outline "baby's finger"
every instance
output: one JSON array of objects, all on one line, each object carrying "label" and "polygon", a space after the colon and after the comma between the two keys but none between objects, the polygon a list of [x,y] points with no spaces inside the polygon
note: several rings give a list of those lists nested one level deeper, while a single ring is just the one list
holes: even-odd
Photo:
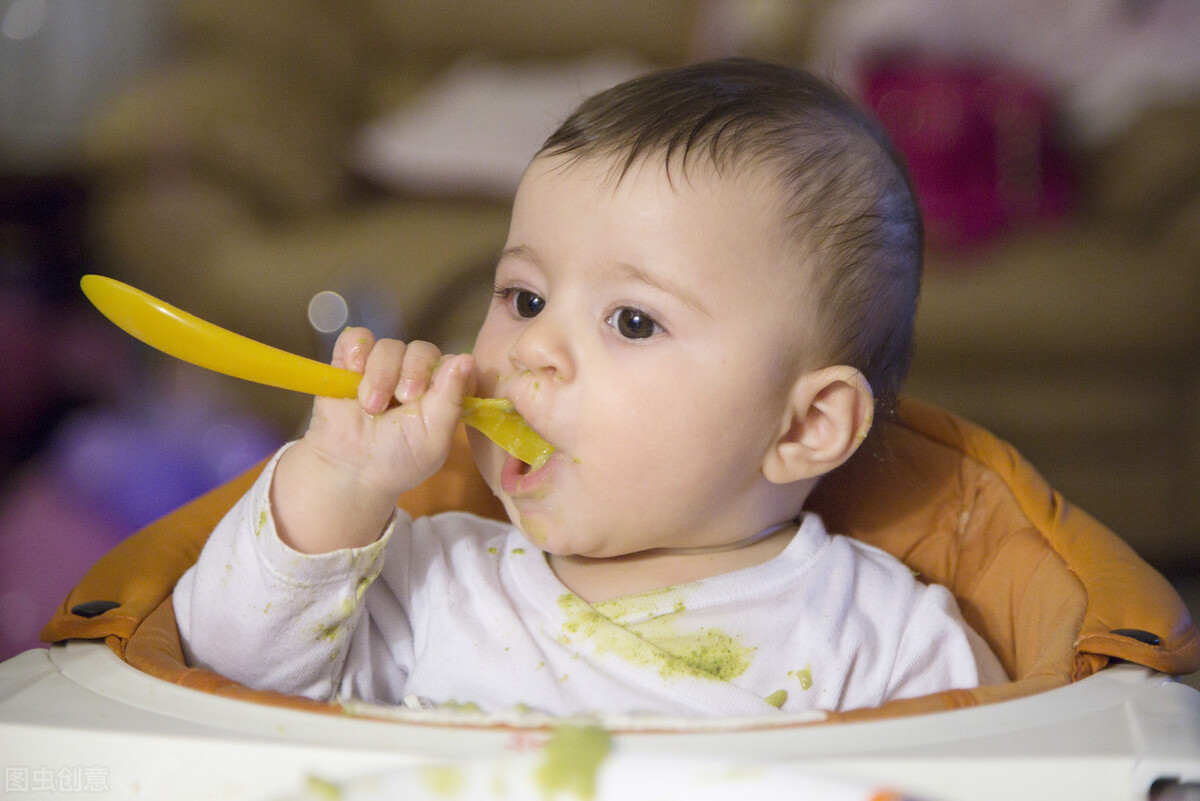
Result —
[{"label": "baby's finger", "polygon": [[403,342],[392,339],[384,339],[374,343],[367,357],[362,379],[358,388],[358,398],[364,410],[370,414],[379,414],[387,409],[395,392],[401,373],[401,367],[407,349]]},{"label": "baby's finger", "polygon": [[425,393],[442,354],[436,346],[428,342],[415,341],[408,344],[401,368],[400,378],[395,394],[396,399],[402,403],[418,399]]},{"label": "baby's finger", "polygon": [[422,405],[427,427],[432,430],[452,431],[461,417],[463,398],[471,381],[474,364],[474,359],[469,353],[446,357],[437,369],[431,388],[426,394]]},{"label": "baby's finger", "polygon": [[[454,398],[461,407],[463,397],[477,394],[477,383],[475,369],[475,360],[472,354],[445,355],[439,363],[439,367],[434,376],[434,385],[440,388],[441,380],[455,380],[455,384],[449,386],[459,396]],[[450,368],[445,378],[439,378],[442,368]],[[457,383],[461,378],[461,387]]]},{"label": "baby's finger", "polygon": [[374,344],[374,336],[369,329],[358,327],[354,328],[348,327],[341,332],[334,345],[331,362],[333,366],[340,367],[360,373],[364,371],[368,355],[371,351]]}]

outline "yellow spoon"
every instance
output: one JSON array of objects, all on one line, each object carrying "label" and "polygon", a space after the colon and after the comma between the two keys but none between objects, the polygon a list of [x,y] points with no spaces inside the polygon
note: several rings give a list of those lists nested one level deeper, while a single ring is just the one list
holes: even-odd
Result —
[{"label": "yellow spoon", "polygon": [[[124,283],[99,275],[85,275],[81,281],[81,289],[93,305],[112,322],[139,340],[174,357],[217,372],[263,384],[325,397],[356,398],[360,374],[280,350],[224,329],[185,312]],[[535,467],[542,466],[554,449],[516,413],[511,402],[505,399],[464,397],[462,422],[476,428],[510,454]]]}]

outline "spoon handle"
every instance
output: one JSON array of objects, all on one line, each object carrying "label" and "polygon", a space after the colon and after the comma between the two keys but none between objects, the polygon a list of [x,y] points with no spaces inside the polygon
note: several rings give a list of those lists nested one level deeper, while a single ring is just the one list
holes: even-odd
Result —
[{"label": "spoon handle", "polygon": [[102,314],[119,327],[144,343],[179,359],[220,373],[263,384],[325,397],[354,398],[360,378],[359,374],[281,350],[229,331],[185,312],[133,287],[110,278],[87,274],[80,280],[83,292]]},{"label": "spoon handle", "polygon": [[[124,283],[99,275],[86,275],[80,280],[83,292],[102,314],[119,327],[139,340],[169,355],[216,372],[259,383],[325,397],[355,398],[360,374],[280,350],[227,330],[194,316]],[[508,452],[529,464],[542,465],[555,450],[516,413],[511,402],[506,399],[463,397],[463,422],[478,429]]]}]

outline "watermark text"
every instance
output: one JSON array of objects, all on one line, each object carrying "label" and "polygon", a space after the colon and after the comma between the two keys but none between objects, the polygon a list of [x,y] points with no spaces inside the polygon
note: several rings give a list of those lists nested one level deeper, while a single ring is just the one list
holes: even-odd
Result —
[{"label": "watermark text", "polygon": [[5,794],[27,793],[32,794],[44,793],[57,795],[75,793],[82,794],[109,793],[109,769],[105,767],[87,765],[49,766],[45,765],[31,766],[7,766],[3,767],[3,789]]}]

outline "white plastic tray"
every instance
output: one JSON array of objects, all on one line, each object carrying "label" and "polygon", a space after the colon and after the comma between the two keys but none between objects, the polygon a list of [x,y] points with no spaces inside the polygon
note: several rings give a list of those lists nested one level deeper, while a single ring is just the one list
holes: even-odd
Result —
[{"label": "white plastic tray", "polygon": [[[490,776],[495,798],[529,798],[512,781],[505,787],[496,777],[532,765],[550,735],[544,728],[512,725],[484,715],[415,716],[399,721],[309,713],[219,697],[169,684],[132,669],[99,642],[78,642],[20,654],[0,666],[0,797],[53,797],[105,792],[104,798],[257,799],[293,797],[326,782],[346,787],[337,797],[370,797],[369,788],[400,788],[414,773],[445,762],[460,767],[468,778]],[[1120,664],[1070,686],[1027,698],[965,710],[862,723],[780,726],[752,720],[717,725],[678,721],[675,732],[617,732],[599,773],[596,800],[636,801],[667,780],[686,798],[773,797],[769,788],[792,787],[806,775],[852,788],[890,788],[921,799],[975,801],[1025,798],[1144,799],[1155,781],[1200,782],[1200,692],[1141,667]],[[454,797],[458,789],[429,785],[431,797]],[[747,776],[759,782],[751,791]]]}]

